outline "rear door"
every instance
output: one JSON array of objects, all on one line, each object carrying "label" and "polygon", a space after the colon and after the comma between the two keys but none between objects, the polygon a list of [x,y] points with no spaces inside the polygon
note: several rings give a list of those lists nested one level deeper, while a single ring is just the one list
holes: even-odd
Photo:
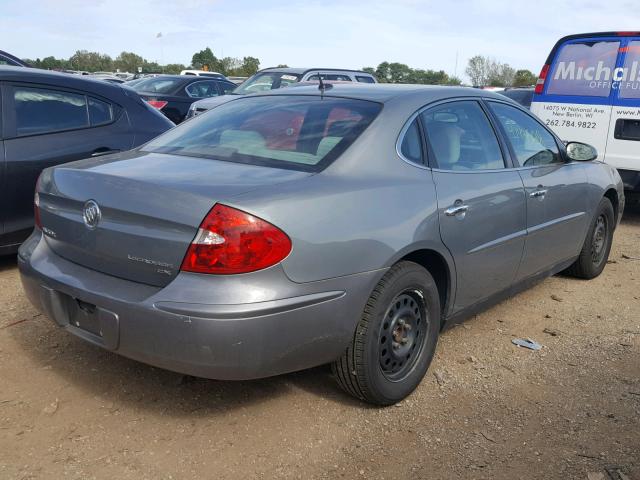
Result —
[{"label": "rear door", "polygon": [[437,193],[441,238],[453,257],[456,265],[457,289],[454,304],[455,311],[474,305],[510,287],[514,280],[523,251],[526,232],[526,209],[523,185],[518,172],[505,162],[505,152],[481,103],[474,100],[462,100],[443,104],[427,109],[421,116],[428,140],[430,164],[434,162],[433,176]]},{"label": "rear door", "polygon": [[33,228],[33,197],[36,181],[42,169],[58,164],[131,148],[132,138],[127,117],[118,106],[103,99],[86,95],[82,92],[44,85],[12,83],[3,87],[3,103],[6,121],[4,147],[5,157],[5,186],[0,193],[0,202],[8,207],[4,221],[5,233],[17,233],[23,236]]},{"label": "rear door", "polygon": [[613,101],[616,89],[613,77],[621,58],[620,53],[623,42],[622,37],[573,38],[560,46],[549,68],[542,93],[534,95],[531,111],[535,114],[564,141],[581,141],[594,146],[598,151],[600,160],[605,159]]},{"label": "rear door", "polygon": [[623,180],[628,179],[628,183],[624,187],[632,189],[636,187],[640,189],[640,181],[635,173],[640,171],[640,38],[624,38],[621,48],[622,54],[619,62],[620,72],[616,78],[618,87],[613,94],[613,105],[609,129],[605,161],[621,170],[631,171],[635,174],[629,175],[622,172]]},{"label": "rear door", "polygon": [[523,110],[502,102],[490,101],[488,103],[509,142],[512,156],[519,165],[519,170],[525,188],[527,207],[527,236],[524,256],[518,275],[519,280],[544,272],[563,261],[571,259],[578,255],[584,240],[589,220],[587,214],[587,194],[589,188],[584,165],[578,162],[566,162],[554,137],[538,120]]}]

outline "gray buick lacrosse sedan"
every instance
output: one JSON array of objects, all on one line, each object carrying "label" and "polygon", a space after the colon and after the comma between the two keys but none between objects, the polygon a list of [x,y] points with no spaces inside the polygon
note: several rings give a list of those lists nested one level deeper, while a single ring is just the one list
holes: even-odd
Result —
[{"label": "gray buick lacrosse sedan", "polygon": [[547,276],[562,272],[588,279],[600,274],[607,262],[613,234],[624,209],[623,185],[615,169],[601,162],[592,146],[573,142],[565,144],[530,113],[504,97],[474,89],[401,85],[352,86],[339,84],[304,87],[235,99],[170,131],[134,151],[74,162],[43,171],[35,195],[36,229],[19,251],[19,266],[27,297],[59,326],[93,344],[143,362],[187,374],[218,379],[253,379],[331,363],[338,383],[350,394],[374,404],[389,405],[414,391],[428,369],[441,330]]}]

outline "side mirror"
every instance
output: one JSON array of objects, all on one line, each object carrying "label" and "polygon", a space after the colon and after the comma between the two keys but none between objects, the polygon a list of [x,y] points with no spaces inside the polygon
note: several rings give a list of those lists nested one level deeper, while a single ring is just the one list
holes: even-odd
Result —
[{"label": "side mirror", "polygon": [[573,161],[593,161],[598,157],[598,153],[596,149],[590,145],[584,143],[578,142],[569,142],[566,146],[566,152],[569,159]]}]

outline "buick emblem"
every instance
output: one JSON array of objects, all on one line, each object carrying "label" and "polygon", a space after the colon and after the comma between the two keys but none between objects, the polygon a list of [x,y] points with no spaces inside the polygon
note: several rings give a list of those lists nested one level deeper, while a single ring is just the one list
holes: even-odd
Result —
[{"label": "buick emblem", "polygon": [[101,211],[97,203],[93,200],[89,200],[84,204],[83,213],[83,219],[86,226],[90,229],[95,229],[101,219]]}]

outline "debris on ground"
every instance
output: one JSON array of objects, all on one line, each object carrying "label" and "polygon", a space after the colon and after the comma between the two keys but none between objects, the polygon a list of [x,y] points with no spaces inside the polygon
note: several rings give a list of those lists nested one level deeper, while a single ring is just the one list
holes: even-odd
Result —
[{"label": "debris on ground", "polygon": [[534,341],[528,338],[526,339],[512,339],[512,343],[516,346],[525,348],[536,351],[541,349],[542,347],[543,346]]},{"label": "debris on ground", "polygon": [[561,335],[559,331],[552,328],[547,327],[543,329],[543,333],[547,334],[554,337]]},{"label": "debris on ground", "polygon": [[555,301],[560,302],[564,301],[563,300],[562,298],[554,294],[551,294],[550,298]]}]

